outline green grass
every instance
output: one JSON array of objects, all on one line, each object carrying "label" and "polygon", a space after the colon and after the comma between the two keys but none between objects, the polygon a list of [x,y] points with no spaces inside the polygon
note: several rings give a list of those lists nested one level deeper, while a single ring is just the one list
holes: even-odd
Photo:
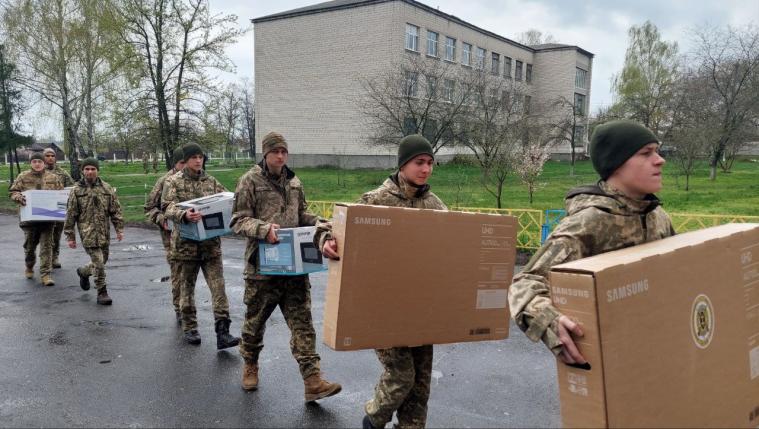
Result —
[{"label": "green grass", "polygon": [[[759,161],[742,160],[735,163],[731,173],[719,172],[716,182],[708,179],[708,166],[702,165],[691,178],[689,191],[684,190],[685,177],[677,177],[672,166],[665,167],[664,188],[659,194],[669,212],[701,214],[721,214],[751,216],[759,216]],[[542,185],[534,195],[534,200],[531,205],[525,186],[512,176],[507,180],[502,201],[503,208],[544,210],[564,207],[563,198],[567,190],[577,185],[593,183],[598,179],[589,162],[577,162],[575,176],[569,176],[569,164],[565,162],[548,162],[540,181]],[[301,168],[296,171],[303,182],[308,200],[355,202],[361,194],[378,186],[393,171],[389,170],[340,170],[333,168]],[[437,166],[430,183],[434,192],[449,206],[468,207],[496,207],[495,198],[486,192],[479,182],[479,169],[471,166],[453,165]],[[143,174],[142,164],[103,163],[101,177],[117,188],[128,221],[139,221],[143,219],[141,206],[155,181],[162,173]],[[220,166],[211,164],[208,171],[233,191],[236,181],[248,169]],[[8,166],[0,166],[0,177],[5,180],[0,189],[7,190]],[[10,209],[14,206],[8,198],[0,198],[0,208]]]}]

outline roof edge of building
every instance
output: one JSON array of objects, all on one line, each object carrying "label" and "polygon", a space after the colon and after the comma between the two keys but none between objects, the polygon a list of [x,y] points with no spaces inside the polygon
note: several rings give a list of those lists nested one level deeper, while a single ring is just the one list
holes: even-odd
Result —
[{"label": "roof edge of building", "polygon": [[542,48],[532,49],[537,53],[566,50],[575,50],[591,58],[594,58],[594,54],[578,46],[574,45],[566,45],[559,47]]}]

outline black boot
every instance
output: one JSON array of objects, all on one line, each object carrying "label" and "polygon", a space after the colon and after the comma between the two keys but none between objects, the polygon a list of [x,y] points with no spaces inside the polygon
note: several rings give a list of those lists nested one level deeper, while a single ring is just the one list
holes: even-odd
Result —
[{"label": "black boot", "polygon": [[231,321],[228,319],[218,319],[215,324],[215,329],[217,336],[217,349],[219,350],[231,347],[235,347],[239,344],[240,338],[233,336],[229,334],[229,328]]},{"label": "black boot", "polygon": [[194,329],[184,333],[184,338],[186,342],[193,345],[197,345],[201,344],[201,338],[198,331]]},{"label": "black boot", "polygon": [[81,267],[76,269],[76,271],[79,277],[80,283],[79,283],[82,290],[88,290],[90,289],[90,285],[89,276],[85,276],[85,275],[81,273]]},{"label": "black boot", "polygon": [[104,288],[98,291],[96,303],[100,305],[112,305],[112,300],[109,296],[106,289]]}]

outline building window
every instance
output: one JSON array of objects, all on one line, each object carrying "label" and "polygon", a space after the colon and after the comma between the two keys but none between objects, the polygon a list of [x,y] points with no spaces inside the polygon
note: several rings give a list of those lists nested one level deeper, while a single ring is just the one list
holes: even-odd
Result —
[{"label": "building window", "polygon": [[492,53],[491,58],[491,71],[493,75],[499,75],[500,73],[500,55],[497,53]]},{"label": "building window", "polygon": [[522,71],[523,65],[522,61],[517,60],[515,63],[515,78],[518,82],[522,80]]},{"label": "building window", "polygon": [[587,71],[580,68],[576,68],[576,72],[575,83],[576,88],[585,89],[587,89]]},{"label": "building window", "polygon": [[476,68],[480,70],[484,70],[485,64],[485,60],[486,50],[482,48],[477,48],[476,55]]},{"label": "building window", "polygon": [[575,93],[574,98],[575,114],[581,116],[585,116],[586,106],[586,95]]},{"label": "building window", "polygon": [[511,72],[512,64],[512,59],[509,57],[504,56],[504,77],[509,78],[513,77],[512,76]]},{"label": "building window", "polygon": [[579,125],[574,127],[574,142],[575,144],[580,143],[584,143],[585,141],[585,127],[581,125]]},{"label": "building window", "polygon": [[438,57],[438,40],[439,36],[437,32],[427,31],[427,55],[435,57]]},{"label": "building window", "polygon": [[471,66],[471,53],[472,45],[467,43],[463,43],[462,54],[462,64],[467,66]]},{"label": "building window", "polygon": [[418,93],[418,73],[409,71],[405,71],[404,77],[404,81],[403,94],[401,94],[405,96],[416,97]]},{"label": "building window", "polygon": [[507,111],[511,110],[509,105],[511,101],[511,97],[509,92],[507,90],[503,90],[501,96],[501,101],[503,108]]},{"label": "building window", "polygon": [[526,84],[527,83],[531,83],[532,81],[532,72],[533,68],[532,64],[528,64],[530,63],[526,64],[525,77]]},{"label": "building window", "polygon": [[455,80],[451,79],[445,79],[444,84],[444,92],[443,96],[445,100],[446,101],[451,102],[454,100],[455,94]]},{"label": "building window", "polygon": [[455,51],[456,39],[450,37],[446,37],[445,48],[446,49],[445,54],[445,60],[453,62],[454,60],[455,62]]},{"label": "building window", "polygon": [[433,76],[426,76],[427,86],[427,97],[430,99],[435,99],[437,96],[437,78]]},{"label": "building window", "polygon": [[404,120],[404,134],[407,135],[413,134],[417,133],[417,125],[416,120],[412,117],[405,117]]},{"label": "building window", "polygon": [[406,27],[405,44],[405,49],[417,52],[419,51],[418,47],[419,37],[419,27],[407,23]]},{"label": "building window", "polygon": [[529,114],[531,109],[531,96],[525,95],[524,100],[524,112],[525,114]]}]

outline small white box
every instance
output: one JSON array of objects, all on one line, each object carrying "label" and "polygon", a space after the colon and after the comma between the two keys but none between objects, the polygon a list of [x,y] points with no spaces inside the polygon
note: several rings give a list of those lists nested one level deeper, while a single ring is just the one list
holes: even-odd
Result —
[{"label": "small white box", "polygon": [[216,194],[182,202],[176,205],[183,209],[191,209],[202,214],[202,218],[198,223],[188,222],[181,222],[180,235],[183,238],[198,241],[202,241],[231,233],[230,224],[232,214],[234,199],[234,193],[230,192],[222,192]]},{"label": "small white box", "polygon": [[276,231],[280,243],[270,244],[259,240],[259,270],[261,274],[272,275],[299,275],[322,271],[326,271],[328,267],[325,259],[313,243],[315,227],[284,228]]},{"label": "small white box", "polygon": [[21,222],[65,222],[67,204],[69,195],[69,189],[62,190],[29,190],[22,192],[26,200],[26,205],[20,207],[19,213]]}]

